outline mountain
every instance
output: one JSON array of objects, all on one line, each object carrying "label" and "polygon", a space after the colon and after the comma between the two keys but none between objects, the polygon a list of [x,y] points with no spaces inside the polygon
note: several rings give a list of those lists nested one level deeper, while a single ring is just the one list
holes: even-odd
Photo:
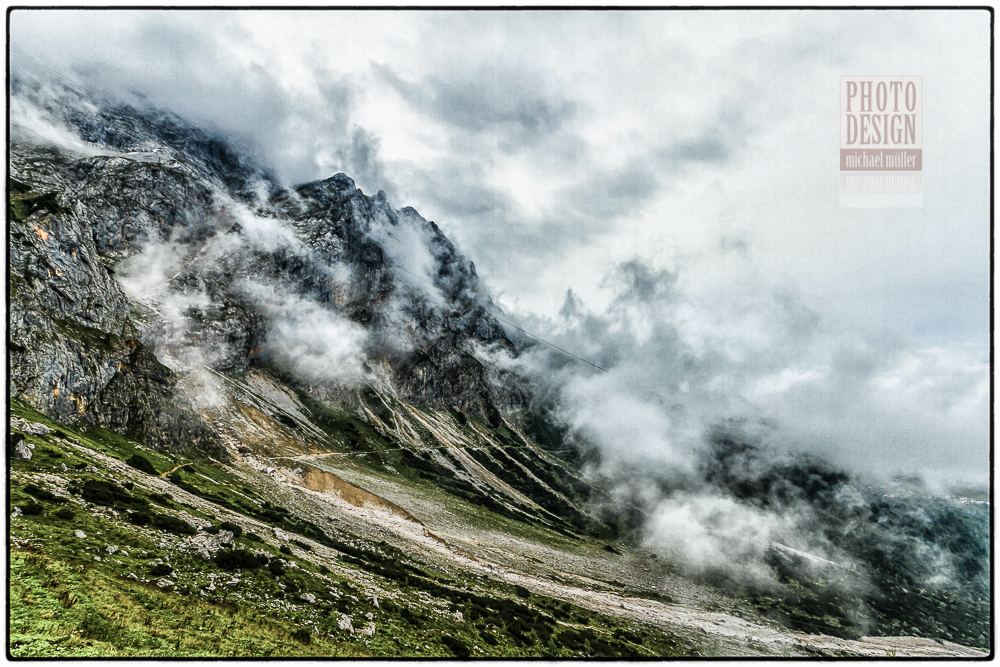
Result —
[{"label": "mountain", "polygon": [[[101,103],[67,87],[15,78],[10,94],[29,103],[44,122],[11,124],[8,213],[9,291],[11,643],[11,656],[203,656],[642,657],[732,655],[851,655],[978,656],[987,642],[979,631],[961,634],[961,621],[912,629],[924,637],[860,636],[872,627],[870,609],[851,606],[842,593],[864,585],[850,569],[781,544],[774,546],[771,567],[784,573],[781,592],[739,591],[685,576],[677,563],[640,545],[642,503],[615,497],[587,464],[595,454],[554,416],[549,392],[509,364],[538,342],[509,326],[468,260],[436,225],[411,208],[395,209],[382,192],[367,196],[344,174],[290,188],[218,135],[162,111]],[[715,477],[738,491],[726,468]]]}]

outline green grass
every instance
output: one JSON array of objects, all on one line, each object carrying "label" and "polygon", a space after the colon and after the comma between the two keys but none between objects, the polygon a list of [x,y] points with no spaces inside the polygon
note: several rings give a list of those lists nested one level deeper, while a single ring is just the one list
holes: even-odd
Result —
[{"label": "green grass", "polygon": [[13,550],[10,557],[10,654],[14,657],[68,658],[73,657],[367,657],[364,647],[313,636],[306,642],[302,640],[301,628],[288,626],[246,608],[216,605],[114,577],[81,564],[75,565],[37,553]]},{"label": "green grass", "polygon": [[[504,584],[453,571],[444,574],[384,542],[376,543],[339,531],[336,538],[248,485],[233,471],[193,450],[171,455],[151,451],[134,440],[97,427],[70,428],[45,417],[19,401],[11,401],[14,415],[49,425],[52,435],[26,437],[36,445],[32,460],[10,462],[11,504],[35,509],[12,521],[10,652],[17,657],[366,657],[659,657],[691,654],[692,645],[670,634],[590,612]],[[329,560],[296,547],[289,555],[247,533],[236,539],[235,549],[261,555],[259,559],[239,558],[222,563],[236,570],[222,570],[218,562],[176,549],[188,536],[171,533],[168,525],[132,525],[129,511],[173,516],[180,508],[221,528],[222,506],[282,529],[301,547],[305,537],[339,550],[341,556]],[[364,471],[434,494],[466,521],[570,551],[597,552],[604,543],[568,539],[541,526],[514,521],[441,490],[433,481],[408,479],[363,466]],[[124,461],[139,454],[164,473],[186,463],[166,476],[168,480],[220,507],[215,511],[166,500],[143,485],[145,473],[130,467],[124,475],[106,470],[99,453]],[[115,486],[100,499],[107,507],[85,503],[82,494],[90,479]],[[352,616],[355,629],[375,623],[375,636],[363,639],[337,627],[342,613]],[[70,483],[51,494],[36,473],[54,474]],[[391,598],[375,603],[367,583],[374,577]],[[174,587],[161,591],[154,583],[167,571]],[[314,604],[301,601],[306,592],[316,597]],[[74,538],[73,530],[83,530],[86,539]],[[240,584],[223,585],[236,574]]]}]

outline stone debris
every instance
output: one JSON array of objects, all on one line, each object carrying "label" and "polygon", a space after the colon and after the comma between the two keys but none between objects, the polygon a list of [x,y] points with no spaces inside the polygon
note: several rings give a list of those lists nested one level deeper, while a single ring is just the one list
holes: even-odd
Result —
[{"label": "stone debris", "polygon": [[309,593],[304,593],[300,595],[300,599],[310,604],[315,603],[316,599],[316,595]]},{"label": "stone debris", "polygon": [[369,637],[374,636],[376,629],[376,625],[373,623],[369,623],[366,627],[358,631],[358,634],[362,636],[367,636]]},{"label": "stone debris", "polygon": [[110,555],[111,555],[118,551],[118,547],[116,546],[108,545],[106,548],[106,552]]},{"label": "stone debris", "polygon": [[371,612],[367,612],[365,615],[366,618],[370,621],[374,619],[374,614]]},{"label": "stone debris", "polygon": [[12,512],[11,511],[10,519],[12,520],[22,515],[22,514],[21,510],[19,506],[15,506]]},{"label": "stone debris", "polygon": [[159,588],[163,589],[173,587],[175,583],[167,579],[159,579],[156,584]]},{"label": "stone debris", "polygon": [[34,435],[41,436],[47,435],[52,432],[52,429],[45,425],[37,422],[32,422],[16,417],[12,417],[10,421],[10,428]]},{"label": "stone debris", "polygon": [[203,559],[207,560],[211,559],[212,555],[224,546],[232,543],[233,533],[229,531],[220,530],[218,534],[214,535],[206,533],[201,533],[186,540],[187,549],[196,551]]},{"label": "stone debris", "polygon": [[128,580],[134,581],[138,580],[137,574],[131,573],[125,578]]},{"label": "stone debris", "polygon": [[343,630],[349,631],[353,633],[354,629],[353,628],[352,617],[343,613],[338,620],[338,629]]},{"label": "stone debris", "polygon": [[452,616],[456,622],[464,622],[464,617],[462,612],[460,611],[455,611],[452,615]]}]

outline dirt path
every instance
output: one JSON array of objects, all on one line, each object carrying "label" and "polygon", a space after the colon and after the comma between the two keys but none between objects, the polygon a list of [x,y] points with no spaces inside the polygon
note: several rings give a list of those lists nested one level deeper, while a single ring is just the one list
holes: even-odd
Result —
[{"label": "dirt path", "polygon": [[164,478],[168,475],[174,472],[180,468],[194,464],[196,462],[193,461],[181,464],[159,475],[159,477]]}]

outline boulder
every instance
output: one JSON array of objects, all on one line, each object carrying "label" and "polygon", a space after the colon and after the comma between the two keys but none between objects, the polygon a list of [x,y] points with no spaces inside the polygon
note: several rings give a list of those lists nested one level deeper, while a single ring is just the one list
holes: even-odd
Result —
[{"label": "boulder", "polygon": [[316,595],[309,593],[303,593],[300,597],[300,599],[310,604],[315,603],[316,599]]},{"label": "boulder", "polygon": [[167,579],[159,579],[156,583],[157,586],[162,589],[173,587],[175,583]]},{"label": "boulder", "polygon": [[84,539],[88,536],[81,530],[75,530],[74,533],[74,537],[81,539]]},{"label": "boulder", "polygon": [[128,580],[134,581],[138,580],[137,574],[131,573],[125,578]]},{"label": "boulder", "polygon": [[10,452],[10,456],[13,458],[23,460],[30,460],[32,456],[32,451],[34,447],[34,444],[27,441],[23,435],[15,434],[12,441]]}]

